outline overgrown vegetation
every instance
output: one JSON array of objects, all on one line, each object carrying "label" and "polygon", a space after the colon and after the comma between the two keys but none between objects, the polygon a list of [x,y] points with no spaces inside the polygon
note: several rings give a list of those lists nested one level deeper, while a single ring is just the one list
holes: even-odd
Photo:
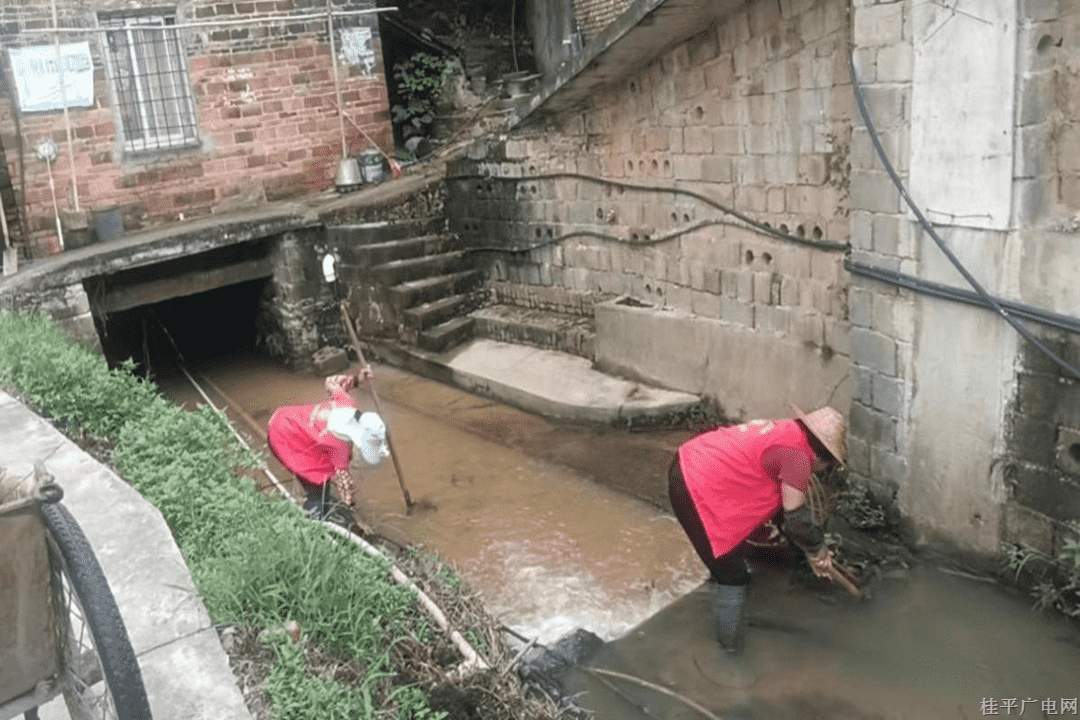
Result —
[{"label": "overgrown vegetation", "polygon": [[394,65],[393,72],[397,85],[398,93],[403,97],[403,102],[392,106],[393,122],[411,127],[413,133],[428,134],[428,128],[434,120],[436,104],[451,70],[451,64],[446,58],[419,51],[407,60]]},{"label": "overgrown vegetation", "polygon": [[1031,595],[1038,609],[1053,608],[1070,617],[1080,618],[1080,541],[1067,541],[1056,557],[1049,557],[1021,544],[1007,544],[1002,548],[1005,564],[1013,575],[1012,582],[1019,582],[1026,569],[1031,579]]},{"label": "overgrown vegetation", "polygon": [[[298,507],[282,498],[265,498],[246,475],[256,459],[237,443],[222,419],[207,408],[188,413],[161,396],[153,385],[131,374],[132,363],[110,371],[102,357],[71,341],[51,319],[0,312],[0,386],[17,395],[69,435],[99,450],[111,447],[107,460],[165,516],[211,616],[228,642],[234,671],[257,720],[306,720],[317,717],[332,720],[455,720],[482,716],[496,720],[549,720],[560,715],[554,705],[524,699],[517,676],[505,668],[451,681],[450,669],[462,659],[453,646],[417,608],[411,591],[391,582],[386,562],[356,550],[352,544],[305,518]],[[394,559],[440,605],[452,624],[493,662],[508,662],[497,625],[451,567],[432,553],[413,551]]]}]

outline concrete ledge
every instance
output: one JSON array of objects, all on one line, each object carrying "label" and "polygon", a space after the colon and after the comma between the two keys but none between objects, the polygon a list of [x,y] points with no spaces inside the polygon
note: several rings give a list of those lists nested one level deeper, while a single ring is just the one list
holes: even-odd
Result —
[{"label": "concrete ledge", "polygon": [[668,387],[713,398],[728,417],[788,417],[792,400],[807,408],[829,403],[846,414],[850,405],[850,358],[783,335],[767,333],[720,320],[672,310],[622,304],[612,301],[596,304],[596,362],[598,369],[651,383],[663,378]]},{"label": "concrete ledge", "polygon": [[659,417],[688,410],[700,403],[700,398],[693,394],[662,389],[649,384],[617,378],[595,370],[589,360],[565,353],[485,339],[477,339],[448,352],[436,354],[385,343],[375,346],[376,353],[382,360],[541,415],[573,421],[610,424],[621,421]]},{"label": "concrete ledge", "polygon": [[[12,397],[0,391],[0,466],[19,478],[32,473],[35,460],[42,459],[64,491],[63,502],[79,524],[92,547],[111,588],[138,659],[154,717],[199,720],[249,720],[250,716],[203,603],[196,593],[187,567],[160,512],[125,482]],[[68,717],[61,697],[41,708],[41,719]]]}]

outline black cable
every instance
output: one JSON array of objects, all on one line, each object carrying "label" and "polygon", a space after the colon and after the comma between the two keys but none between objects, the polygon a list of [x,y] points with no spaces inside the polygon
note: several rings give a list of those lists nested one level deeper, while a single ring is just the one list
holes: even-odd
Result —
[{"label": "black cable", "polygon": [[[978,293],[929,281],[901,273],[853,261],[849,258],[844,259],[844,268],[852,274],[870,278],[921,294],[942,299],[968,304],[977,307],[993,309]],[[1016,317],[1075,334],[1080,334],[1080,320],[1072,317],[1051,312],[1025,304],[1004,300],[998,300],[999,304]]]},{"label": "black cable", "polygon": [[707,227],[719,225],[747,229],[753,229],[731,221],[717,219],[700,221],[691,226],[674,231],[665,235],[654,238],[645,235],[640,239],[632,239],[586,230],[570,232],[541,242],[522,247],[480,246],[464,247],[461,252],[498,252],[514,254],[523,254],[576,237],[588,237],[635,246],[650,246],[669,242],[681,236]]},{"label": "black cable", "polygon": [[987,305],[1006,321],[1025,339],[1034,345],[1063,369],[1080,380],[1080,371],[1056,354],[1018,322],[1003,308],[1002,304],[990,295],[951,251],[911,198],[887,156],[869,113],[855,72],[854,59],[854,46],[849,39],[849,68],[854,97],[877,154],[901,196],[915,215],[920,224],[950,261]]},{"label": "black cable", "polygon": [[845,242],[810,239],[784,233],[699,193],[679,188],[630,184],[609,179],[577,173],[557,172],[518,177],[509,177],[475,174],[448,175],[445,180],[494,180],[519,183],[535,180],[556,179],[575,179],[598,183],[623,190],[633,190],[677,194],[693,198],[741,221],[753,230],[780,240],[832,251],[847,251],[851,246]]}]

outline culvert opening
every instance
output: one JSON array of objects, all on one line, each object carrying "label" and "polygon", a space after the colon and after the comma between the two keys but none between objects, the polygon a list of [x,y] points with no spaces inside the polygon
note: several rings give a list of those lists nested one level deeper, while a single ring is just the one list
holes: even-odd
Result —
[{"label": "culvert opening", "polygon": [[260,298],[269,279],[261,278],[190,295],[174,298],[111,313],[96,320],[103,351],[112,368],[130,358],[134,362],[138,373],[151,378],[175,375],[180,372],[176,349],[182,354],[185,363],[199,363],[239,351],[254,351],[257,345],[256,322]]}]

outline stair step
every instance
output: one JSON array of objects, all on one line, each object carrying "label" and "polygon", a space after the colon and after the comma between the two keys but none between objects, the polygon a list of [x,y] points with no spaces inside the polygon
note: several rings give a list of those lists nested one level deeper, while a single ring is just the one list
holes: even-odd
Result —
[{"label": "stair step", "polygon": [[392,286],[405,282],[435,275],[442,275],[467,269],[466,255],[463,250],[427,256],[397,260],[381,264],[372,268],[372,272],[381,284]]},{"label": "stair step", "polygon": [[445,322],[420,333],[417,340],[417,344],[421,349],[433,352],[440,352],[463,342],[470,337],[474,322],[470,316],[459,316]]},{"label": "stair step", "polygon": [[465,314],[479,304],[477,298],[472,297],[468,294],[457,294],[419,305],[405,311],[404,316],[405,327],[415,330],[424,330],[442,323],[454,317]]},{"label": "stair step", "polygon": [[333,247],[339,247],[375,244],[389,239],[396,240],[445,232],[445,219],[438,217],[402,221],[390,221],[333,225],[327,226],[327,236],[329,244]]},{"label": "stair step", "polygon": [[436,300],[445,296],[473,291],[483,283],[483,272],[472,269],[402,283],[390,288],[391,298],[398,312],[403,313],[405,309]]},{"label": "stair step", "polygon": [[362,269],[370,269],[380,265],[399,260],[416,258],[438,253],[446,242],[445,238],[435,235],[423,236],[357,246],[351,249],[352,262]]},{"label": "stair step", "polygon": [[476,322],[474,330],[476,336],[500,341],[531,345],[543,349],[561,351],[594,360],[595,350],[595,324],[592,317],[524,307],[513,305],[493,305],[473,311],[469,314]]}]

